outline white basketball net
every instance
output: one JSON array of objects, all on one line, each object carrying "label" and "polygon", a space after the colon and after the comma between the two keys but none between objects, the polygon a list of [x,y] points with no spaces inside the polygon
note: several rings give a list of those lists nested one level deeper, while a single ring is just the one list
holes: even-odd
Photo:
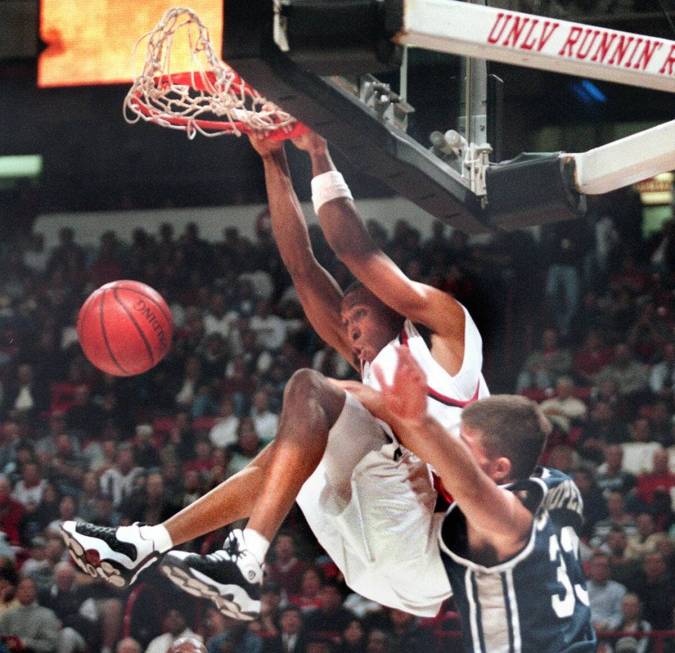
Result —
[{"label": "white basketball net", "polygon": [[[186,131],[189,139],[200,133],[208,137],[226,134],[240,135],[244,132],[254,131],[269,132],[287,128],[296,122],[293,117],[268,101],[243,81],[232,68],[218,58],[210,42],[207,28],[192,10],[185,8],[174,8],[167,11],[153,30],[139,39],[136,48],[147,38],[147,52],[142,71],[136,78],[124,101],[124,119],[131,124],[144,120],[165,127]],[[192,70],[178,83],[172,75],[183,71],[172,71],[171,54],[174,38],[179,33],[186,38],[192,57]]]}]

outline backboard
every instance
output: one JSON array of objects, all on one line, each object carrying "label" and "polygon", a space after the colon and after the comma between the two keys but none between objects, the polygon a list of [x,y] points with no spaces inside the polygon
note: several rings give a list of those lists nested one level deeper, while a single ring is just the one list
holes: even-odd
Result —
[{"label": "backboard", "polygon": [[[579,188],[593,188],[575,178],[581,155],[555,153],[523,155],[507,163],[495,160],[493,145],[498,145],[500,81],[489,77],[485,58],[538,68],[675,92],[675,42],[450,0],[353,0],[347,3],[322,0],[251,0],[246,3],[225,2],[222,57],[260,92],[328,139],[358,170],[381,181],[434,216],[469,234],[579,217],[585,211],[585,199]],[[411,47],[477,58],[466,59],[457,70],[459,105],[455,125],[439,124],[437,134],[412,134],[407,131],[413,110],[406,97],[405,61]],[[624,163],[617,154],[621,147],[604,152],[591,168],[601,170],[606,157],[622,162],[611,183],[620,182],[624,167],[649,177],[658,167],[675,165],[672,152],[656,152],[644,166],[635,158]],[[649,141],[653,146],[675,135],[675,122]],[[382,84],[377,80],[399,78],[397,83]],[[605,192],[608,187],[599,183],[597,192]]]}]

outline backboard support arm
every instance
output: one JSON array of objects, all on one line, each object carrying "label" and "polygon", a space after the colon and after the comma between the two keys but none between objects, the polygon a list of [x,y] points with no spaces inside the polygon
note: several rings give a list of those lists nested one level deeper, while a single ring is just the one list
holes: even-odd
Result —
[{"label": "backboard support arm", "polygon": [[583,194],[603,194],[663,172],[675,170],[675,120],[671,121],[590,150],[584,153],[562,155],[563,159],[573,160],[575,164],[574,181],[576,189]]}]

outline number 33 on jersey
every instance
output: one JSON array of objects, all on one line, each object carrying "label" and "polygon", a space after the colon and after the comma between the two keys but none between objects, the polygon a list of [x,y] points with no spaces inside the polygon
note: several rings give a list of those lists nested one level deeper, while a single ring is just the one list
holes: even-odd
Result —
[{"label": "number 33 on jersey", "polygon": [[579,540],[577,532],[582,522],[582,500],[577,488],[569,477],[557,470],[541,468],[532,477],[513,484],[508,488],[518,494],[534,515],[531,537],[523,550],[511,559],[489,568],[470,561],[462,544],[462,531],[466,532],[464,518],[456,507],[450,508],[443,525],[441,545],[444,563],[463,622],[465,649],[473,653],[591,653],[597,648],[589,616],[590,612],[585,580],[579,559]]}]

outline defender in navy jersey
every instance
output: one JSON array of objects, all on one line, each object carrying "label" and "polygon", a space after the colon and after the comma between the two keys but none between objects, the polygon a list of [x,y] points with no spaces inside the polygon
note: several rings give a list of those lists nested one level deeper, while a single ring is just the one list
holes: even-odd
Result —
[{"label": "defender in navy jersey", "polygon": [[488,566],[476,563],[467,547],[466,517],[456,502],[451,506],[443,523],[440,540],[443,560],[462,619],[462,626],[467,642],[466,648],[473,653],[515,653],[519,651],[541,653],[594,651],[595,647],[590,621],[589,602],[579,558],[579,540],[577,531],[581,524],[582,501],[578,490],[570,478],[557,470],[540,468],[529,479],[516,482],[504,488],[515,494],[534,515],[530,536],[524,548],[510,559]]},{"label": "defender in navy jersey", "polygon": [[582,520],[582,499],[572,479],[557,470],[535,467],[551,427],[535,403],[520,396],[499,395],[477,401],[462,411],[460,439],[448,438],[443,426],[428,412],[424,396],[426,385],[426,375],[406,348],[399,349],[399,362],[391,386],[376,367],[374,371],[380,380],[380,393],[362,385],[351,390],[372,413],[389,422],[403,444],[435,468],[454,499],[444,519],[439,536],[442,558],[462,621],[465,650],[471,653],[591,653],[596,647],[583,571],[580,564],[577,532]]}]

